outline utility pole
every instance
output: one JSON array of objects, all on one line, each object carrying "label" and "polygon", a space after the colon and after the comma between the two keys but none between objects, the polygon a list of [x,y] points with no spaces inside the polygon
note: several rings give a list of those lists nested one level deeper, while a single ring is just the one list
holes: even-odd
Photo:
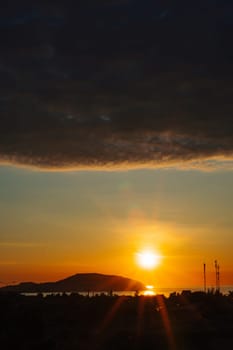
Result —
[{"label": "utility pole", "polygon": [[204,291],[206,294],[206,265],[205,262],[203,266],[204,268],[204,272],[203,270],[204,274]]},{"label": "utility pole", "polygon": [[216,259],[214,262],[215,269],[216,281],[216,292],[218,292],[219,294],[220,290],[220,267]]}]

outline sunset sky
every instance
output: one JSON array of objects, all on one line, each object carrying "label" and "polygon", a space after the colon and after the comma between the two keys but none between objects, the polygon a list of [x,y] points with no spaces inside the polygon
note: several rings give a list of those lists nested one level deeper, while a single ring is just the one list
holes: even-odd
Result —
[{"label": "sunset sky", "polygon": [[[140,279],[146,283],[153,283],[160,286],[202,285],[203,261],[207,264],[209,284],[214,287],[214,260],[218,258],[222,272],[222,283],[229,284],[233,282],[232,234],[233,226],[232,208],[233,204],[233,182],[231,171],[214,171],[210,172],[168,169],[155,170],[103,171],[41,172],[11,167],[2,167],[0,171],[1,185],[0,215],[1,219],[1,277],[3,281],[40,280],[52,280],[64,277],[77,272],[96,272],[120,274]],[[145,248],[151,248],[158,251],[163,257],[160,266],[150,272],[144,270],[135,262],[135,253]]]},{"label": "sunset sky", "polygon": [[[219,260],[222,284],[233,285],[233,56],[233,6],[226,0],[183,1],[99,0],[35,2],[13,0],[11,6],[2,8],[0,14],[0,182],[0,283],[5,284],[23,281],[42,281],[55,280],[80,272],[96,272],[126,276],[160,287],[189,287],[203,284],[203,262],[207,264],[207,286],[214,287],[214,259]],[[156,268],[147,271],[137,264],[136,254],[145,249],[151,249],[161,254],[161,262]]]}]

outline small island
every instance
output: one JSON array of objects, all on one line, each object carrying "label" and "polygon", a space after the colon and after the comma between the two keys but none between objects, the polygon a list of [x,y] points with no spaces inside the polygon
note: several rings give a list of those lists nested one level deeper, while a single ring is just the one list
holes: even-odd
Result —
[{"label": "small island", "polygon": [[143,283],[125,277],[113,275],[109,275],[96,273],[79,273],[55,282],[39,283],[25,282],[15,285],[11,285],[0,288],[0,291],[7,292],[29,293],[62,292],[91,292],[89,291],[98,292],[121,291],[140,291],[146,289]]}]

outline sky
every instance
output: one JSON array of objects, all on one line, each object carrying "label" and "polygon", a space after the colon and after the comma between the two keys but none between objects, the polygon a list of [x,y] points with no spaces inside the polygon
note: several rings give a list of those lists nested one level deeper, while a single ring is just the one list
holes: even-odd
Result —
[{"label": "sky", "polygon": [[[1,223],[0,244],[0,280],[2,284],[31,280],[36,281],[56,280],[78,272],[97,272],[123,275],[163,287],[195,285],[202,285],[203,262],[207,264],[209,286],[214,286],[214,259],[219,260],[222,284],[233,284],[233,259],[231,255],[233,244],[233,173],[233,49],[231,43],[233,32],[233,6],[229,1],[217,0],[187,1],[117,0],[55,1],[35,3],[12,1],[11,6],[2,5],[0,16],[0,216]],[[145,248],[155,249],[161,256],[161,264],[151,271],[144,271],[135,261],[135,254]]]}]

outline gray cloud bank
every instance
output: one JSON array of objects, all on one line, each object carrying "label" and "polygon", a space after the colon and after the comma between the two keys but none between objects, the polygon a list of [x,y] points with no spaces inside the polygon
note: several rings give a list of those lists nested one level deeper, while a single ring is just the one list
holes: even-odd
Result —
[{"label": "gray cloud bank", "polygon": [[37,5],[27,1],[20,2],[20,6],[13,2],[11,8],[2,8],[0,14],[0,159],[2,163],[8,162],[48,168],[91,167],[159,166],[180,163],[193,162],[199,164],[201,160],[216,158],[233,159],[233,48],[231,44],[233,33],[233,6],[227,1],[176,1],[142,1],[138,0],[106,1],[68,1],[51,1],[49,5],[42,1]]}]

